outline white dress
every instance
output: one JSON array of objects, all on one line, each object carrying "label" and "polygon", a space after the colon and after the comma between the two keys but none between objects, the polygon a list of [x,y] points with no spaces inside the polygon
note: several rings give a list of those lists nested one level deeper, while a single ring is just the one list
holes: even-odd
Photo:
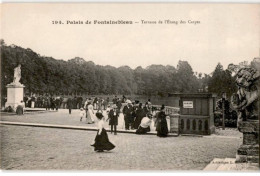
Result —
[{"label": "white dress", "polygon": [[87,120],[91,120],[92,122],[96,122],[97,120],[96,115],[95,117],[95,113],[93,109],[93,107],[90,103],[90,105],[88,105],[87,118]]}]

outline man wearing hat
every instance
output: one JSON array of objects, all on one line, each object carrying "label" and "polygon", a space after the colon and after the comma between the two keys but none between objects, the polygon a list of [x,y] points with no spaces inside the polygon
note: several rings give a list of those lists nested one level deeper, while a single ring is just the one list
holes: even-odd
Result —
[{"label": "man wearing hat", "polygon": [[111,134],[114,130],[114,135],[118,134],[117,133],[117,128],[118,122],[119,112],[120,114],[119,110],[118,110],[116,105],[114,105],[116,104],[112,105],[112,107],[108,114],[108,119],[106,120],[109,120],[109,125],[111,125]]},{"label": "man wearing hat", "polygon": [[133,127],[132,126],[131,121],[132,120],[132,116],[133,108],[131,104],[133,103],[129,100],[125,101],[127,102],[127,104],[123,109],[124,118],[125,122],[125,129],[128,130],[129,130],[129,126]]}]

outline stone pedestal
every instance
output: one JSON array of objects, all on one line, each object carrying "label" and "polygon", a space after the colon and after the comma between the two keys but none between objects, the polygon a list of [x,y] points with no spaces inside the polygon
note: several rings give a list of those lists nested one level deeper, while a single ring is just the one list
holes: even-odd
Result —
[{"label": "stone pedestal", "polygon": [[175,133],[179,134],[179,123],[180,115],[178,114],[171,114],[170,117],[170,131],[171,133]]},{"label": "stone pedestal", "polygon": [[238,123],[238,127],[239,131],[243,133],[243,143],[239,148],[237,152],[236,158],[236,162],[239,163],[248,162],[255,163],[259,163],[259,120],[250,120],[246,121],[242,121]]},{"label": "stone pedestal", "polygon": [[11,106],[15,111],[16,107],[20,104],[23,99],[24,95],[24,88],[25,86],[19,83],[11,83],[6,86],[7,88],[7,101],[5,105],[5,107]]}]

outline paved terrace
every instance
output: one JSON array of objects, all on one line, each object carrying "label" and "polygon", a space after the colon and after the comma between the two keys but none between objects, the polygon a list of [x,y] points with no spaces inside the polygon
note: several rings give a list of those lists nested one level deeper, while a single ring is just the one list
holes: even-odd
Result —
[{"label": "paved terrace", "polygon": [[[155,135],[138,135],[126,133],[119,133],[116,135],[109,134],[110,141],[115,144],[116,148],[110,152],[96,153],[90,145],[94,139],[97,132],[94,131],[36,127],[9,125],[1,125],[1,136],[1,155],[2,169],[15,170],[42,170],[46,169],[51,170],[55,169],[62,170],[166,170],[200,170],[204,168],[215,158],[235,158],[237,148],[242,142],[241,133],[234,129],[228,129],[224,131],[218,129],[216,134],[209,136],[201,137],[185,136],[160,138]],[[95,124],[87,124],[79,121],[79,110],[73,110],[70,116],[67,110],[62,110],[50,112],[38,113],[34,112],[19,116],[12,114],[1,113],[1,121],[6,122],[35,123],[72,126],[91,128],[95,128]],[[123,128],[122,116],[119,117],[119,130]]]},{"label": "paved terrace", "polygon": [[[67,109],[60,109],[57,111],[51,111],[53,110],[43,112],[44,109],[42,109],[38,108],[34,110],[30,109],[23,115],[19,116],[14,113],[8,113],[2,112],[1,115],[1,121],[6,122],[17,122],[24,125],[30,123],[29,125],[56,126],[58,127],[84,129],[95,130],[97,125],[93,124],[87,124],[86,122],[86,118],[83,118],[82,122],[80,119],[79,114],[80,110],[76,109],[72,110],[72,111],[71,115]],[[134,133],[137,130],[124,130],[124,117],[122,113],[121,113],[118,120],[118,124],[117,129],[122,132]],[[154,134],[156,133],[154,125],[154,123],[153,122],[151,126],[151,130],[150,134]],[[107,121],[106,120],[105,124],[105,128],[108,130],[110,129]],[[104,110],[103,114],[107,120],[107,114]],[[169,118],[168,120],[167,118],[168,124],[168,128],[170,129],[169,123],[170,124]],[[177,134],[173,134],[171,135],[175,135]]]}]

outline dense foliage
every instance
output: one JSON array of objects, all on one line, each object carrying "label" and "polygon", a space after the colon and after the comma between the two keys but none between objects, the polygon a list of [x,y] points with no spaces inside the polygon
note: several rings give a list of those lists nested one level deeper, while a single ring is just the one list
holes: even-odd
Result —
[{"label": "dense foliage", "polygon": [[163,95],[168,93],[205,92],[208,87],[209,92],[213,92],[219,95],[223,92],[227,92],[228,96],[232,94],[236,90],[235,81],[230,72],[223,69],[222,65],[218,64],[214,72],[210,75],[199,73],[195,73],[187,61],[179,61],[176,69],[174,66],[152,65],[145,68],[139,67],[132,69],[127,66],[122,66],[118,68],[111,66],[103,66],[97,65],[91,61],[86,61],[82,58],[77,57],[67,61],[61,60],[57,60],[51,57],[41,56],[30,49],[25,49],[21,47],[13,45],[7,46],[2,39],[1,42],[1,75],[2,95],[6,95],[6,85],[12,82],[14,68],[19,64],[21,64],[22,77],[20,82],[25,85],[25,92],[42,94],[46,93],[53,94],[108,94],[119,94],[154,95]]},{"label": "dense foliage", "polygon": [[127,66],[124,66],[117,68],[110,66],[104,66],[96,65],[90,61],[88,62],[81,58],[77,57],[68,61],[56,60],[54,58],[41,56],[30,49],[25,49],[15,45],[7,46],[2,41],[1,50],[1,70],[2,72],[1,77],[2,93],[5,94],[6,90],[5,86],[13,81],[13,69],[19,64],[21,64],[22,77],[21,82],[26,86],[25,91],[29,93],[73,94],[128,94],[151,95],[156,95],[171,92],[197,92],[200,85],[197,77],[195,76],[191,67],[186,61],[179,61],[177,68],[172,66],[152,65],[146,68],[138,67],[134,70]]},{"label": "dense foliage", "polygon": [[235,83],[235,78],[231,76],[231,72],[228,70],[224,70],[222,65],[219,62],[215,69],[212,76],[208,81],[209,91],[212,92],[218,93],[218,96],[222,96],[222,92],[223,94],[225,92],[229,98],[237,89],[237,87]]}]

